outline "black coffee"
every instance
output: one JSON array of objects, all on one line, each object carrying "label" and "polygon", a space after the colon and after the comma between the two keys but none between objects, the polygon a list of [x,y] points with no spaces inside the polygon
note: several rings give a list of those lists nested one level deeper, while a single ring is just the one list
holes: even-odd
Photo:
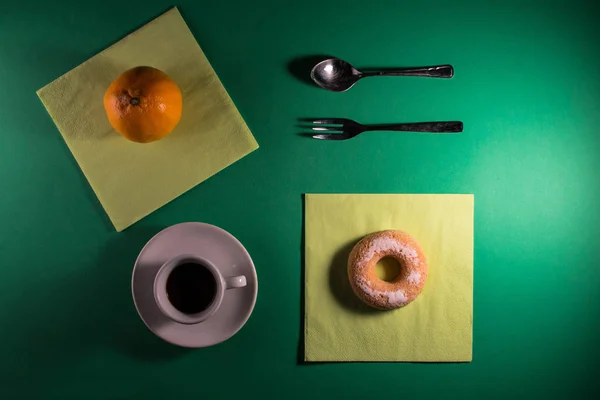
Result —
[{"label": "black coffee", "polygon": [[168,278],[166,285],[166,289],[169,300],[174,307],[183,313],[190,314],[194,314],[203,311],[209,307],[215,298],[217,291],[217,286],[215,278],[211,272],[201,264],[191,263],[184,263],[174,268]]}]

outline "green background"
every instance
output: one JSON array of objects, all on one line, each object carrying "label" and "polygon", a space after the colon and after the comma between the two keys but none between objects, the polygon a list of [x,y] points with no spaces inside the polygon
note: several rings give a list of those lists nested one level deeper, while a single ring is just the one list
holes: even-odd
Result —
[{"label": "green background", "polygon": [[[416,395],[420,398],[590,398],[599,391],[600,327],[600,178],[600,35],[597,28],[600,11],[596,1],[406,1],[306,0],[299,2],[188,0],[176,4],[262,147],[122,233],[116,233],[34,91],[174,5],[159,1],[47,2],[26,0],[1,6],[0,13],[0,380],[0,397],[95,398],[365,398]],[[303,365],[298,361],[301,337],[302,223],[302,192],[375,193],[475,193],[474,360],[468,364],[333,364]],[[149,238],[163,228],[182,221],[203,221],[222,227],[238,237],[254,258],[259,278],[259,296],[253,315],[238,335],[215,347],[190,351],[171,346],[154,337],[138,318],[130,297],[130,273],[138,251]],[[457,74],[450,80],[415,78],[370,78],[345,93],[328,93],[297,78],[308,75],[306,57],[325,54],[345,58],[359,67],[453,64]],[[455,136],[370,132],[348,142],[321,142],[299,136],[298,117],[348,117],[367,123],[462,119],[466,131]]]}]

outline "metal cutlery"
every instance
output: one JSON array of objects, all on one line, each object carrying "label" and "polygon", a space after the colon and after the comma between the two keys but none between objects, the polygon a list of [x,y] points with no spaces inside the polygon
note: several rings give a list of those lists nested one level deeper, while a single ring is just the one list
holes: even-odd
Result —
[{"label": "metal cutlery", "polygon": [[349,63],[343,60],[334,58],[321,61],[312,68],[310,76],[313,81],[319,86],[330,91],[339,92],[345,91],[352,87],[357,81],[365,77],[376,76],[416,76],[442,78],[452,78],[454,74],[454,68],[450,65],[444,65],[424,67],[404,68],[393,70],[371,71],[361,71],[355,68]]},{"label": "metal cutlery", "polygon": [[366,131],[393,131],[416,132],[441,133],[458,133],[463,131],[463,123],[459,121],[435,122],[413,123],[386,124],[370,125],[364,125],[349,119],[341,118],[330,118],[328,119],[317,119],[311,120],[313,133],[320,132],[326,132],[326,133],[312,135],[312,138],[326,140],[345,140],[353,138]]}]

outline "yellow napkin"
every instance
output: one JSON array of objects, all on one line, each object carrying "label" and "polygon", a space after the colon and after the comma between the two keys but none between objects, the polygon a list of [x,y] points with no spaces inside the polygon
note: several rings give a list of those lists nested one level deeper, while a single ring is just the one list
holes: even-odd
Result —
[{"label": "yellow napkin", "polygon": [[[473,245],[473,195],[306,195],[305,200],[305,361],[391,361],[436,362],[472,361]],[[358,240],[369,233],[387,229],[405,230],[419,241],[428,257],[429,275],[425,288],[416,300],[405,307],[391,311],[379,311],[364,305],[352,292],[347,279],[347,260],[349,252]]]},{"label": "yellow napkin", "polygon": [[[177,9],[173,8],[167,12],[38,91],[38,95],[45,106],[115,227],[119,232],[254,150],[258,145]],[[103,96],[110,83],[125,70],[140,65],[152,66],[165,72],[178,83],[183,93],[183,112],[181,121],[171,135],[164,139],[150,144],[139,144],[127,141],[110,127],[103,105]]]}]

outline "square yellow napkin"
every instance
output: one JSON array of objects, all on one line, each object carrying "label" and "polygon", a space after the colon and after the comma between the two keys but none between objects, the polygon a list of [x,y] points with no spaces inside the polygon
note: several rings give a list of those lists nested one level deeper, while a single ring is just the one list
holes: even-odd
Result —
[{"label": "square yellow napkin", "polygon": [[[473,223],[474,195],[305,195],[305,361],[380,361],[447,362],[472,361],[473,257]],[[370,233],[388,229],[405,230],[419,241],[428,258],[429,276],[424,289],[415,301],[402,308],[390,311],[379,311],[365,305],[352,293],[347,276],[347,261],[350,250],[362,237]]]},{"label": "square yellow napkin", "polygon": [[[37,93],[56,125],[116,229],[121,231],[254,150],[258,145],[177,9],[173,8],[167,12],[41,89]],[[103,105],[104,92],[115,78],[128,69],[143,65],[157,68],[167,73],[181,88],[183,95],[183,111],[180,123],[167,138],[148,144],[132,143],[120,136],[109,124]]]}]

